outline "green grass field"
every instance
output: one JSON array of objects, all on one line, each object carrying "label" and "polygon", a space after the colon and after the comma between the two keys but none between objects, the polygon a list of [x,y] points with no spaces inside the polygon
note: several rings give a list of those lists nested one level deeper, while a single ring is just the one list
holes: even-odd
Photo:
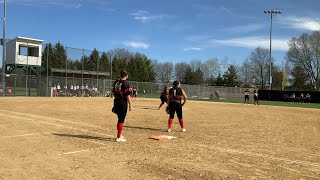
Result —
[{"label": "green grass field", "polygon": [[[309,104],[305,103],[296,102],[292,104],[290,102],[274,101],[266,101],[260,100],[259,103],[261,105],[279,106],[290,107],[294,107],[309,108],[313,108],[320,109],[320,104],[314,103]],[[242,99],[215,99],[211,100],[207,99],[190,99],[188,100],[197,101],[201,101],[216,102],[235,103],[243,103],[244,100]],[[146,94],[145,96],[141,96],[139,97],[152,98],[159,98],[160,95],[158,94]],[[251,99],[250,104],[253,104],[253,102]]]}]

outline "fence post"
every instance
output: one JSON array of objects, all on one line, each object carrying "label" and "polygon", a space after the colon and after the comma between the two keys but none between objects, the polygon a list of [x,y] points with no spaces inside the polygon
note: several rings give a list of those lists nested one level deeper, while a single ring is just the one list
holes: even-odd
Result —
[{"label": "fence post", "polygon": [[46,97],[48,97],[48,93],[49,83],[49,67],[48,69],[49,65],[48,67],[49,61],[48,63],[49,53],[49,47],[47,43],[46,46],[47,50],[46,65],[46,69],[47,73],[46,78]]},{"label": "fence post", "polygon": [[189,91],[189,85],[187,85],[187,94],[189,95],[190,94]]},{"label": "fence post", "polygon": [[[136,88],[138,94],[139,86],[139,82],[137,82],[137,87]],[[141,92],[141,91],[140,90],[140,92]]]},{"label": "fence post", "polygon": [[[83,49],[83,55],[82,55],[82,70],[81,70],[82,78],[81,78],[81,86],[80,87],[83,86],[83,73],[84,73],[84,49]],[[83,92],[80,92],[83,93]],[[81,90],[81,91],[83,91]]]},{"label": "fence post", "polygon": [[65,76],[66,74],[65,81],[65,87],[64,85],[65,93],[65,97],[67,97],[67,88],[68,90],[67,81],[67,72],[68,58],[68,47],[66,47],[66,53],[67,55],[66,60],[65,64],[66,62],[65,69]]},{"label": "fence post", "polygon": [[[96,69],[97,73],[96,71],[97,77],[96,75],[97,80],[96,85],[97,91],[99,90],[99,61],[100,53],[99,55],[100,51],[98,54],[99,54],[97,61],[96,59],[97,65],[97,71]],[[96,92],[96,93],[97,93],[97,92]]]},{"label": "fence post", "polygon": [[[25,96],[28,96],[28,78],[29,70],[28,63],[29,63],[28,59],[29,53],[28,54],[29,50],[29,45],[27,41],[27,49],[28,53],[27,51],[27,56],[26,71],[26,80],[25,84],[26,82],[25,87]],[[6,90],[5,91],[6,93]]]}]

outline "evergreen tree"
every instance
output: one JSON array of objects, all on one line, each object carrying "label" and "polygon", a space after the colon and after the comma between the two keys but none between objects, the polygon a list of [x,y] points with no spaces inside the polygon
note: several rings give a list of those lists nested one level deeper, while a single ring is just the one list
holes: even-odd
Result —
[{"label": "evergreen tree", "polygon": [[200,69],[199,67],[196,71],[194,71],[190,68],[192,67],[188,67],[185,73],[185,83],[187,84],[198,85],[203,84],[203,81],[204,77],[203,73]]},{"label": "evergreen tree", "polygon": [[224,81],[220,73],[219,73],[217,78],[216,81],[216,86],[223,86],[224,85]]},{"label": "evergreen tree", "polygon": [[238,78],[236,66],[232,65],[231,64],[228,68],[228,69],[223,76],[225,85],[228,86],[233,87],[238,85],[239,84],[238,82]]},{"label": "evergreen tree", "polygon": [[94,71],[97,71],[99,58],[99,53],[95,48],[90,55],[88,61],[85,61],[84,66],[85,64],[86,70]]},{"label": "evergreen tree", "polygon": [[57,43],[56,43],[53,49],[52,54],[53,54],[52,61],[50,58],[49,65],[50,67],[55,68],[66,68],[67,56],[66,51],[63,45],[59,42]]},{"label": "evergreen tree", "polygon": [[107,53],[103,52],[100,58],[99,67],[99,71],[108,72],[110,72],[110,61],[108,57]]},{"label": "evergreen tree", "polygon": [[292,79],[290,79],[291,85],[291,89],[294,90],[309,90],[311,87],[307,85],[308,80],[308,76],[306,72],[305,74],[304,68],[303,68],[300,66],[295,66],[292,71],[291,73],[292,77]]},{"label": "evergreen tree", "polygon": [[42,53],[42,61],[41,66],[42,64],[42,69],[46,69],[47,67],[47,57],[48,59],[48,63],[49,61],[48,67],[50,68],[52,66],[52,62],[54,59],[53,51],[53,47],[51,43],[50,43],[46,45]]}]

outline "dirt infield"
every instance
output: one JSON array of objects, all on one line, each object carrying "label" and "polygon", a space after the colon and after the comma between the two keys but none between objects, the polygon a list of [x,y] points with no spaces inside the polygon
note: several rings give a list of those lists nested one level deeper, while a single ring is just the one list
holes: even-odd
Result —
[{"label": "dirt infield", "polygon": [[[184,108],[184,116],[187,132],[181,134],[177,120],[175,119],[172,133],[165,133],[168,115],[162,110],[157,110],[160,101],[155,99],[139,99],[133,101],[133,111],[128,113],[123,134],[128,141],[124,143],[114,143],[116,131],[116,117],[111,111],[113,100],[109,98],[0,98],[0,179],[320,179],[320,110],[310,109],[220,103],[198,102],[189,101]],[[178,138],[165,142],[153,140],[147,138],[155,135],[171,135]]]}]

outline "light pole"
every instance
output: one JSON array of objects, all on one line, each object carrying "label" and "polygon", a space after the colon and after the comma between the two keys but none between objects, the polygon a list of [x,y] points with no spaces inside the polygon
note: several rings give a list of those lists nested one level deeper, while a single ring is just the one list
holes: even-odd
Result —
[{"label": "light pole", "polygon": [[269,90],[273,89],[272,88],[272,20],[273,14],[281,14],[282,12],[278,10],[265,10],[264,13],[266,14],[270,14],[271,19],[270,22],[270,50],[269,54],[270,52],[269,59],[269,76],[270,74],[269,79]]},{"label": "light pole", "polygon": [[6,0],[3,1],[4,5],[4,9],[3,26],[3,37],[2,41],[3,47],[3,51],[2,68],[3,73],[2,76],[2,88],[3,90],[2,95],[5,96],[6,90],[6,84],[5,80],[6,82],[5,76],[6,78]]},{"label": "light pole", "polygon": [[109,88],[110,92],[110,97],[112,98],[113,97],[112,94],[112,70],[113,72],[112,65],[112,53],[110,52],[108,53],[110,58],[109,57],[110,61],[110,81],[109,86],[110,90]]}]

